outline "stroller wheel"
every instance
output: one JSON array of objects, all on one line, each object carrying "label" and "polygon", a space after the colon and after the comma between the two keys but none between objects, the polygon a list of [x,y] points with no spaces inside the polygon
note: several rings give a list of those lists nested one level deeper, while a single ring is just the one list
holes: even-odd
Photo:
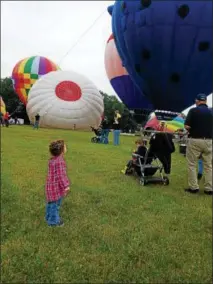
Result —
[{"label": "stroller wheel", "polygon": [[97,138],[96,137],[92,137],[91,140],[92,143],[97,143]]},{"label": "stroller wheel", "polygon": [[165,176],[163,178],[163,185],[166,185],[164,186],[169,185],[170,181],[169,183],[169,178]]},{"label": "stroller wheel", "polygon": [[148,184],[148,183],[144,178],[140,178],[140,185],[144,186]]}]

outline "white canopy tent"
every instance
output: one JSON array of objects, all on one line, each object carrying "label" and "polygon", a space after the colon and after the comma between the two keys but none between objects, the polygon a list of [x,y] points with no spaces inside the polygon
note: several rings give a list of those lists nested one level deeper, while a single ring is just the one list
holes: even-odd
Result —
[{"label": "white canopy tent", "polygon": [[[211,94],[207,96],[207,103],[209,107],[212,107],[212,94]],[[195,104],[189,107],[183,111],[181,112],[186,115],[187,115],[190,109],[196,106]]]}]

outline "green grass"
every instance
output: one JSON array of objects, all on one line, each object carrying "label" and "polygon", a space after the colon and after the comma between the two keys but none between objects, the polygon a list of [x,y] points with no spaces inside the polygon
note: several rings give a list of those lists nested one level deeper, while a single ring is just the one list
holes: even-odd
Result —
[{"label": "green grass", "polygon": [[[90,139],[93,134],[89,133],[42,129],[34,132],[31,127],[19,126],[13,126],[7,129],[3,128],[1,140],[2,151],[1,184],[1,214],[2,218],[1,253],[2,260],[1,267],[1,273],[2,283],[129,283],[212,283],[212,198],[201,193],[195,196],[188,195],[183,190],[187,183],[186,160],[177,151],[173,156],[173,169],[171,177],[171,184],[167,187],[149,185],[145,187],[140,186],[136,178],[125,176],[119,173],[130,156],[131,151],[134,147],[134,137],[121,137],[121,146],[91,144]],[[65,139],[68,147],[68,152],[66,156],[69,176],[72,182],[72,191],[63,203],[61,214],[66,225],[61,228],[49,228],[44,221],[45,202],[44,195],[44,187],[47,169],[48,153],[48,145],[51,140],[59,138]]]}]

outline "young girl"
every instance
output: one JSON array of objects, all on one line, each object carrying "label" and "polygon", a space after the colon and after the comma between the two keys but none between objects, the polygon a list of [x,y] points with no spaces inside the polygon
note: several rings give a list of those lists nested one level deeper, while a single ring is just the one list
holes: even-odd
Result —
[{"label": "young girl", "polygon": [[66,164],[63,156],[67,152],[66,146],[63,140],[58,140],[50,143],[49,148],[50,153],[52,156],[49,161],[48,166],[48,174],[46,182],[46,221],[49,226],[62,226],[63,224],[62,220],[61,220],[59,215],[59,211],[63,197],[67,195],[69,191],[70,182],[67,176],[66,169]]}]

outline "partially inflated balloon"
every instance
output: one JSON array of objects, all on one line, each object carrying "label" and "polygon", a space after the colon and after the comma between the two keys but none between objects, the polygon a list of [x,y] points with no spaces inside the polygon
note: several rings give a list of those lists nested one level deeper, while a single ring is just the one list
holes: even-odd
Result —
[{"label": "partially inflated balloon", "polygon": [[14,88],[19,97],[19,98],[25,105],[27,104],[28,94],[31,88],[36,81],[37,80],[42,76],[50,72],[58,70],[59,68],[58,66],[48,59],[44,57],[38,56],[31,56],[33,57],[26,58],[18,62],[15,66],[12,73],[12,79]]},{"label": "partially inflated balloon", "polygon": [[0,97],[0,111],[4,116],[6,112],[6,110],[5,104],[1,96]]},{"label": "partially inflated balloon", "polygon": [[181,1],[136,0],[134,1],[116,1],[113,8],[113,13],[111,7],[109,11],[112,15],[112,27],[117,49],[124,65],[133,80],[153,104],[156,109],[170,110],[179,112],[193,104],[194,100],[198,93],[210,93],[212,89],[212,35],[213,31],[212,26],[212,1],[208,0],[199,0],[193,1],[189,0]]},{"label": "partially inflated balloon", "polygon": [[126,70],[123,66],[115,45],[114,41],[114,37],[115,36],[111,35],[107,42],[105,53],[105,67],[108,78],[113,88],[119,97],[126,106],[130,109],[152,109],[152,106],[145,97],[134,84]]},{"label": "partially inflated balloon", "polygon": [[95,127],[99,126],[104,109],[103,98],[97,88],[89,79],[84,76],[71,71],[56,71],[45,75],[35,83],[30,91],[27,106],[27,112],[30,119],[33,122],[37,113],[41,116],[40,123],[41,127],[46,127],[68,129],[83,129],[88,128],[91,126]]},{"label": "partially inflated balloon", "polygon": [[165,121],[166,126],[166,131],[172,133],[176,132],[177,130],[185,128],[184,127],[184,119],[181,114],[177,116],[170,120],[167,120],[167,121],[159,119],[158,118],[155,113],[156,112],[152,112],[150,115],[148,120],[144,128],[148,130],[159,130],[160,125],[162,121]]}]

